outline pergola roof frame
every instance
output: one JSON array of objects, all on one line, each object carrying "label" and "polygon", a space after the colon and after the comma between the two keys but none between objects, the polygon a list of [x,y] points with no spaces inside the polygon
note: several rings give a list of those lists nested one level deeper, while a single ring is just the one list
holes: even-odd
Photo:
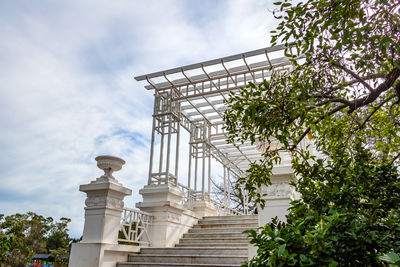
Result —
[{"label": "pergola roof frame", "polygon": [[[277,52],[281,54],[286,47],[282,45],[265,48],[243,53],[179,67],[135,77],[136,81],[147,81],[146,90],[155,89],[155,99],[171,106],[168,112],[153,114],[154,120],[160,116],[172,116],[167,121],[176,120],[185,129],[190,132],[197,127],[209,127],[208,136],[204,136],[199,142],[204,142],[204,146],[198,147],[196,142],[192,142],[193,146],[197,146],[194,153],[199,153],[203,158],[212,156],[225,167],[230,169],[237,177],[244,176],[246,170],[251,163],[261,158],[262,153],[257,146],[248,142],[242,142],[231,144],[227,144],[228,135],[220,126],[224,125],[223,116],[225,109],[224,102],[227,98],[227,94],[238,90],[250,81],[256,84],[270,77],[274,71],[289,71],[293,65],[288,58],[283,55],[273,58],[269,54]],[[257,62],[249,63],[250,57],[257,57]],[[236,63],[241,62],[239,66],[228,67],[232,62]],[[214,70],[208,72],[205,68],[213,66]],[[178,107],[179,111],[170,109],[175,102],[174,107]],[[154,142],[152,139],[152,150],[151,155],[153,155]],[[174,78],[170,76],[179,76],[179,78]],[[191,70],[195,75],[190,75]],[[153,133],[155,124],[153,122]],[[149,175],[154,172],[150,170]],[[262,56],[266,57],[260,60]],[[205,168],[203,165],[203,173]]]},{"label": "pergola roof frame", "polygon": [[276,46],[264,48],[247,52],[220,58],[206,61],[199,63],[192,64],[181,67],[174,68],[162,71],[152,73],[144,75],[137,76],[134,78],[138,81],[140,81],[166,75],[177,73],[184,71],[196,69],[202,66],[209,66],[213,65],[218,64],[222,62],[232,61],[248,57],[271,53],[276,51],[280,51],[286,48],[284,44]]}]

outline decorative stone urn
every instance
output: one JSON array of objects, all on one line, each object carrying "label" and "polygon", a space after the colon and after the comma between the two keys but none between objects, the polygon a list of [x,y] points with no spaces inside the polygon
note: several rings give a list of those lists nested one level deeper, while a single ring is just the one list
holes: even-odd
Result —
[{"label": "decorative stone urn", "polygon": [[127,261],[127,254],[134,252],[138,252],[139,247],[123,245],[118,245],[118,234],[120,227],[121,216],[124,206],[124,197],[131,195],[132,190],[125,187],[112,176],[112,173],[121,169],[125,161],[119,158],[111,156],[99,156],[95,158],[98,167],[104,171],[104,175],[87,184],[80,185],[79,190],[86,193],[87,197],[85,201],[85,220],[83,234],[81,242],[72,244],[71,255],[69,263],[69,267],[115,267],[117,261]]},{"label": "decorative stone urn", "polygon": [[112,175],[113,172],[120,170],[125,163],[126,162],[122,159],[117,157],[105,155],[104,155],[94,158],[97,162],[97,166],[104,171],[104,175],[103,175],[92,182],[90,183],[100,183],[109,182],[121,185],[120,184]]}]

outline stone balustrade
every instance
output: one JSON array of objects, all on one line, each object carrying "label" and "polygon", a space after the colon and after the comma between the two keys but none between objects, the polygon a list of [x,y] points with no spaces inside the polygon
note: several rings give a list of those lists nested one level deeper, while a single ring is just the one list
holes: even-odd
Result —
[{"label": "stone balustrade", "polygon": [[[213,215],[243,215],[243,213],[233,209],[228,205],[212,199],[208,196],[179,184],[174,185],[167,183],[146,185],[138,192],[143,196],[143,201],[136,204],[137,209],[124,207],[124,198],[132,193],[131,189],[124,187],[112,174],[116,171],[120,170],[125,163],[122,159],[110,156],[100,156],[96,158],[98,167],[104,171],[103,175],[87,184],[81,185],[79,189],[87,194],[85,205],[85,221],[82,241],[72,246],[69,266],[74,267],[82,266],[89,267],[115,267],[117,262],[127,261],[128,254],[138,252],[141,247],[173,247],[186,232],[203,217]],[[292,197],[293,189],[288,183],[294,178],[292,169],[288,166],[281,166],[273,169],[272,186],[261,188],[261,192],[267,194],[266,198],[267,202],[264,210],[259,210],[258,221],[260,226],[269,222],[271,218],[277,216],[284,221]],[[250,246],[249,258],[254,255],[255,249]]]}]

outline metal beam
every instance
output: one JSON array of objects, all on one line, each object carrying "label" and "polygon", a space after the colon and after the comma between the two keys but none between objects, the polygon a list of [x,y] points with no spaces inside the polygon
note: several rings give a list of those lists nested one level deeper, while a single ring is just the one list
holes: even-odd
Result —
[{"label": "metal beam", "polygon": [[221,58],[205,61],[200,63],[192,64],[181,67],[174,68],[163,71],[156,72],[144,75],[137,76],[134,78],[138,81],[140,81],[157,77],[165,75],[168,75],[181,72],[182,71],[186,71],[200,68],[202,66],[209,66],[221,63],[221,61],[227,62],[236,60],[241,59],[244,57],[249,57],[267,54],[285,49],[285,45],[279,45],[277,46],[264,48],[251,51]]}]

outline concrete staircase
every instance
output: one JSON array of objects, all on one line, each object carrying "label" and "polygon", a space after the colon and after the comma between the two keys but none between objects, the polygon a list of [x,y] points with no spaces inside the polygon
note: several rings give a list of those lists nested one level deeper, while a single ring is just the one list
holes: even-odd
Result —
[{"label": "concrete staircase", "polygon": [[201,267],[210,266],[220,267],[241,266],[242,262],[247,260],[248,256],[248,241],[247,234],[241,233],[245,230],[258,228],[257,215],[245,215],[241,216],[211,216],[201,219],[188,233],[184,234],[177,245],[172,248],[142,248],[139,254],[135,254],[129,255],[128,262],[119,262],[116,267],[131,267],[135,266],[144,267],[169,266],[182,266]]}]

